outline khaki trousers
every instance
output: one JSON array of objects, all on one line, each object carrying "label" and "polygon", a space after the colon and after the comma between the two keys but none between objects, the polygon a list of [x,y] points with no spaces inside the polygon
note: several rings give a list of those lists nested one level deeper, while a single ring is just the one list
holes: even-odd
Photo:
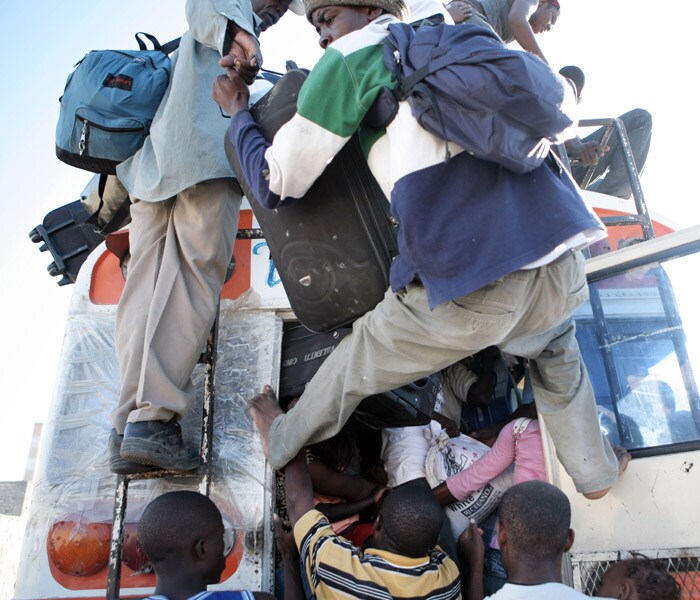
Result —
[{"label": "khaki trousers", "polygon": [[115,344],[120,366],[121,388],[118,405],[109,420],[121,435],[127,422],[169,420],[174,416],[183,416],[193,404],[193,388],[190,377],[204,346],[214,320],[223,283],[235,240],[242,192],[236,180],[231,178],[205,181],[182,191],[177,196],[162,202],[135,201],[131,208],[130,245],[131,256],[126,285],[118,306],[115,333]]},{"label": "khaki trousers", "polygon": [[296,407],[273,421],[269,447],[271,464],[275,469],[284,466],[304,445],[328,438],[336,434],[362,399],[370,395],[398,387],[439,370],[490,345],[495,345],[505,352],[531,359],[533,389],[539,411],[553,439],[559,458],[581,492],[590,492],[609,487],[617,478],[617,460],[599,426],[593,390],[579,351],[572,312],[586,300],[588,292],[584,272],[584,260],[580,252],[569,252],[552,263],[537,269],[516,271],[468,295],[429,309],[424,288],[416,283],[397,293],[388,292],[376,308],[354,323],[352,334],[346,337],[324,363],[307,387]]}]

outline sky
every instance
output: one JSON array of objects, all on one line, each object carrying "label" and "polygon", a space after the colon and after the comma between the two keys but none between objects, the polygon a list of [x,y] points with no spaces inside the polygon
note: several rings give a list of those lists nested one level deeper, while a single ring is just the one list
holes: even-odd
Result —
[{"label": "sky", "polygon": [[[184,0],[73,0],[69,2],[2,0],[0,7],[0,60],[3,82],[0,97],[0,287],[0,396],[4,409],[0,423],[0,481],[22,480],[34,423],[45,422],[49,410],[72,286],[59,287],[45,270],[51,259],[29,240],[28,233],[50,211],[76,199],[92,175],[61,163],[55,156],[54,137],[59,106],[58,99],[74,64],[89,50],[100,48],[135,48],[133,34],[139,30],[154,34],[164,43],[185,31]],[[694,40],[700,5],[688,1],[674,4],[672,10],[661,10],[659,3],[648,0],[562,0],[561,18],[553,30],[537,38],[554,69],[571,63],[580,66],[588,76],[580,118],[615,117],[637,106],[649,110],[654,118],[652,145],[642,183],[649,207],[683,227],[700,224],[700,205],[692,184],[697,163],[695,147],[700,131],[696,111],[697,101],[688,66],[697,63],[698,52]],[[300,66],[311,67],[321,54],[313,28],[302,18],[289,14],[261,37],[265,68],[283,70],[286,59],[295,60]]]}]

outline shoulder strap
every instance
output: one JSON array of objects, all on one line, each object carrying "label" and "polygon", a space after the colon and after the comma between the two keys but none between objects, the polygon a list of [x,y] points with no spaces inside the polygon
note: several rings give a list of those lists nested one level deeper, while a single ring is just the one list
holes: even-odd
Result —
[{"label": "shoulder strap", "polygon": [[164,44],[159,49],[166,54],[170,54],[179,48],[181,37],[172,40]]},{"label": "shoulder strap", "polygon": [[522,417],[513,422],[513,427],[514,437],[516,444],[529,425],[532,419],[524,417]]}]

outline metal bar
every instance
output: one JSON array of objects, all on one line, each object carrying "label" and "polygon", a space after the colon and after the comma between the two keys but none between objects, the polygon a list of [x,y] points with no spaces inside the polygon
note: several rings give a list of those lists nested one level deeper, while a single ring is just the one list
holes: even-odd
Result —
[{"label": "metal bar", "polygon": [[618,216],[612,216],[602,217],[601,219],[606,226],[636,225],[642,225],[642,218],[636,215],[620,215]]},{"label": "metal bar", "polygon": [[106,600],[118,600],[120,591],[122,542],[123,528],[126,512],[129,480],[128,476],[119,475],[117,478],[113,516],[113,522],[110,543],[110,550],[106,591]]},{"label": "metal bar", "polygon": [[620,419],[617,404],[622,397],[622,391],[613,354],[613,349],[609,342],[610,336],[606,318],[599,291],[597,285],[589,285],[589,299],[594,319],[594,330],[597,338],[605,373],[611,396],[611,403],[615,418],[620,444],[624,445],[628,433],[625,422]]},{"label": "metal bar", "polygon": [[264,235],[262,229],[258,228],[253,228],[249,229],[238,229],[236,236],[236,239],[264,239]]},{"label": "metal bar", "polygon": [[557,144],[557,152],[563,164],[568,172],[571,173],[571,162],[567,152],[566,147],[564,143],[559,143],[561,144]]},{"label": "metal bar", "polygon": [[207,346],[205,358],[205,375],[202,422],[202,434],[200,454],[201,458],[201,479],[199,485],[199,492],[209,497],[212,476],[213,452],[213,429],[215,398],[215,368],[217,351],[219,316],[219,307],[217,307],[216,316],[207,340]]},{"label": "metal bar", "polygon": [[625,157],[625,164],[631,186],[632,193],[638,214],[642,219],[641,225],[645,240],[653,239],[655,236],[642,189],[636,164],[624,124],[621,119],[617,118],[614,121],[614,126]]},{"label": "metal bar", "polygon": [[700,397],[686,345],[686,339],[672,286],[664,269],[659,265],[657,275],[657,285],[666,318],[671,340],[677,357],[681,374],[692,415],[696,427],[696,431],[700,432]]},{"label": "metal bar", "polygon": [[[600,146],[606,146],[611,136],[613,129],[614,125],[611,118],[606,125],[606,129],[601,139]],[[589,166],[583,179],[582,178],[581,187],[582,189],[586,189],[591,182],[592,176],[595,170],[597,165]]]}]

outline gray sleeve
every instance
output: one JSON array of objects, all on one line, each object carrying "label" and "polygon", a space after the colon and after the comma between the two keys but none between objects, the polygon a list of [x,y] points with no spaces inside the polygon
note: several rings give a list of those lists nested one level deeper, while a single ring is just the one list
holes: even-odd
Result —
[{"label": "gray sleeve", "polygon": [[443,386],[448,388],[450,394],[462,402],[465,402],[470,388],[476,382],[478,378],[474,372],[469,369],[462,363],[457,363],[443,370]]},{"label": "gray sleeve", "polygon": [[250,0],[187,0],[186,7],[186,16],[192,37],[198,42],[217,51],[222,56],[228,52],[228,25],[231,21],[252,35],[255,35],[255,19]]}]

